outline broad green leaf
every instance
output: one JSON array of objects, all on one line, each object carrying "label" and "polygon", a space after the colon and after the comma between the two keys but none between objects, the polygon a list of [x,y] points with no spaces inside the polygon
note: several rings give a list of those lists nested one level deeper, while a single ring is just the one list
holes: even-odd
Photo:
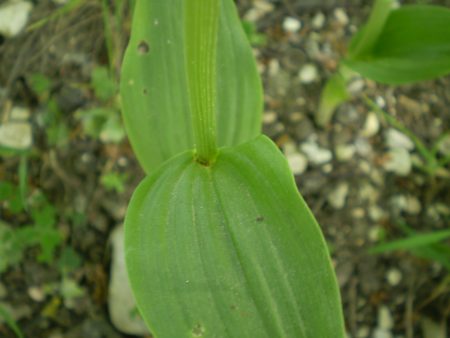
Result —
[{"label": "broad green leaf", "polygon": [[[157,168],[162,162],[183,151],[194,148],[186,78],[183,12],[183,0],[139,0],[136,4],[131,37],[122,68],[121,92],[125,125],[136,156],[147,173]],[[218,142],[219,146],[230,146],[239,144],[254,138],[259,134],[262,106],[262,90],[253,55],[241,26],[233,0],[221,0],[221,15],[219,25],[217,64],[217,110]]]},{"label": "broad green leaf", "polygon": [[297,189],[286,161],[274,144],[263,135],[254,140],[236,147],[221,149],[215,163],[208,167],[194,161],[192,152],[186,152],[168,161],[140,184],[134,194],[128,210],[125,225],[126,259],[130,280],[140,312],[156,338],[210,337],[230,338],[241,337],[270,337],[297,338],[326,337],[341,338],[345,335],[337,285],[326,246],[318,225]]},{"label": "broad green leaf", "polygon": [[[426,5],[408,5],[392,11],[388,18],[382,31],[378,36],[377,42],[373,44],[371,49],[362,55],[354,55],[354,51],[350,50],[348,59],[344,61],[347,66],[367,77],[379,82],[390,84],[398,84],[414,82],[431,79],[450,73],[450,9],[442,7]],[[358,34],[354,39],[361,40],[364,34]],[[359,43],[352,43],[353,46]]]}]

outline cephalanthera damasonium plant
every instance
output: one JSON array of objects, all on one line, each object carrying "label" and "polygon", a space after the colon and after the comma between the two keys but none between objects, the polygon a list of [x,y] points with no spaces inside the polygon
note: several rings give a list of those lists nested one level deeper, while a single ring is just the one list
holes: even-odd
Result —
[{"label": "cephalanthera damasonium plant", "polygon": [[133,22],[132,34],[123,65],[121,89],[124,117],[129,136],[137,157],[148,175],[138,186],[129,205],[125,225],[126,260],[131,284],[141,315],[156,338],[201,337],[247,337],[340,338],[345,336],[339,291],[327,248],[319,227],[311,212],[298,192],[285,158],[273,142],[260,134],[262,103],[261,85],[252,53],[241,27],[233,0],[137,0]]}]

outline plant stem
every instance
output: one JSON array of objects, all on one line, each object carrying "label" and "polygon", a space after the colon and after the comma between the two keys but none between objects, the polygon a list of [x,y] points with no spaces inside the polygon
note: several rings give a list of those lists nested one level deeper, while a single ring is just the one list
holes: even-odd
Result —
[{"label": "plant stem", "polygon": [[185,0],[185,15],[184,19],[185,29],[185,49],[187,70],[188,86],[192,118],[193,131],[196,150],[197,162],[207,165],[214,161],[217,152],[216,135],[216,66],[217,44],[219,13],[220,9],[219,4],[219,0]]}]

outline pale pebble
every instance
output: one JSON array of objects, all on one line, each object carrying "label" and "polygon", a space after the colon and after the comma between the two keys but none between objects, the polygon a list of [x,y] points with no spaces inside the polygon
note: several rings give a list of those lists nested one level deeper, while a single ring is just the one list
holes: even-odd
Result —
[{"label": "pale pebble", "polygon": [[305,64],[305,66],[304,64],[299,73],[299,78],[302,84],[309,84],[314,82],[318,80],[318,70],[315,64],[309,63]]},{"label": "pale pebble", "polygon": [[6,37],[12,37],[18,35],[25,27],[28,21],[31,11],[33,7],[32,3],[27,1],[10,1],[5,3],[0,6],[0,33]]},{"label": "pale pebble", "polygon": [[282,26],[284,31],[288,32],[289,33],[295,33],[299,31],[301,29],[302,25],[301,21],[296,18],[292,17],[286,17],[283,22]]}]

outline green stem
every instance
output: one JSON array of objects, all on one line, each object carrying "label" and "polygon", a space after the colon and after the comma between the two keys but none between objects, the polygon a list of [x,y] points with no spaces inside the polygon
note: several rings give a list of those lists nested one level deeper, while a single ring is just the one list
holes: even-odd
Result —
[{"label": "green stem", "polygon": [[197,161],[206,165],[214,161],[217,152],[216,135],[216,64],[217,44],[219,13],[219,0],[185,0],[185,47],[187,71],[188,85],[192,118],[193,131],[197,157]]}]

